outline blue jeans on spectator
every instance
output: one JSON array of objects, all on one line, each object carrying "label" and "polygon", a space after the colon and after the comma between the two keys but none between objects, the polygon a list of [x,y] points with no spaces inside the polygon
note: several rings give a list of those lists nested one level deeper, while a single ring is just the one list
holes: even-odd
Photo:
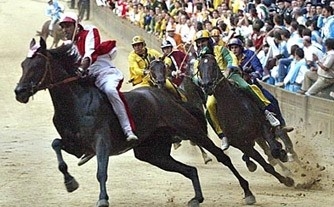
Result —
[{"label": "blue jeans on spectator", "polygon": [[300,90],[301,90],[301,84],[296,84],[298,83],[293,84],[289,83],[286,85],[285,85],[284,89],[292,92],[296,92]]},{"label": "blue jeans on spectator", "polygon": [[290,65],[293,59],[292,57],[287,57],[289,58],[283,58],[278,61],[278,75],[277,82],[283,82],[284,79],[288,72],[289,68]]}]

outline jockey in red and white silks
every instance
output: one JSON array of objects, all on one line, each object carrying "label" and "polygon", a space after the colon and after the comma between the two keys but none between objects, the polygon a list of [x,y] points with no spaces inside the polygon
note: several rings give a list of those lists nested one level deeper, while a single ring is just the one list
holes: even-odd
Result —
[{"label": "jockey in red and white silks", "polygon": [[106,94],[112,106],[114,111],[118,117],[121,126],[128,141],[137,140],[137,136],[133,133],[134,123],[130,117],[124,97],[120,90],[121,85],[124,78],[122,72],[113,65],[112,61],[116,55],[116,41],[112,40],[101,43],[99,31],[95,26],[87,26],[83,27],[82,25],[77,23],[77,18],[75,14],[70,13],[70,14],[64,16],[60,22],[60,25],[63,29],[68,40],[72,40],[77,47],[82,58],[80,64],[79,71],[83,72],[88,70],[88,74],[96,79],[95,81],[95,85]]}]

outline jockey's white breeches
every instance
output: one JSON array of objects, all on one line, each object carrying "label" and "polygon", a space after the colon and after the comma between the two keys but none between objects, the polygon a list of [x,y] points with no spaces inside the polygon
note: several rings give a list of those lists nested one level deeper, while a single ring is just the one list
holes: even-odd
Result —
[{"label": "jockey's white breeches", "polygon": [[89,74],[90,75],[96,78],[95,85],[106,94],[111,104],[114,111],[117,116],[124,133],[127,136],[133,134],[132,128],[129,119],[128,113],[123,100],[120,95],[120,89],[124,78],[122,73],[118,68],[111,66],[101,68],[95,67],[90,67]]}]

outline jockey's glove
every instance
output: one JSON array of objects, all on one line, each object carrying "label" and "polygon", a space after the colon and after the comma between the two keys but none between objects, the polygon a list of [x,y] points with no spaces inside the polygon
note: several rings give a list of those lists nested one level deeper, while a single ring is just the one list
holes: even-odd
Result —
[{"label": "jockey's glove", "polygon": [[78,67],[75,71],[76,75],[80,77],[80,78],[84,78],[88,75],[88,71],[86,68],[86,70],[81,67]]},{"label": "jockey's glove", "polygon": [[149,74],[151,72],[147,69],[144,69],[143,72],[143,76],[145,76]]},{"label": "jockey's glove", "polygon": [[172,71],[171,74],[173,77],[178,77],[181,73],[181,71],[179,70],[175,70],[177,71]]}]

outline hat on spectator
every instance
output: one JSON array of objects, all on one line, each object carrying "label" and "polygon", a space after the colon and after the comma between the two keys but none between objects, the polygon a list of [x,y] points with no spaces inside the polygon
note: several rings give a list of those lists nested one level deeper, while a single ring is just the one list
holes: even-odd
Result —
[{"label": "hat on spectator", "polygon": [[283,1],[291,4],[292,0],[285,0]]},{"label": "hat on spectator", "polygon": [[169,25],[168,27],[167,25],[166,31],[169,32],[174,32],[175,30],[175,28]]},{"label": "hat on spectator", "polygon": [[173,47],[172,43],[170,41],[166,40],[164,40],[161,45],[161,49],[168,48],[169,47]]},{"label": "hat on spectator", "polygon": [[145,43],[145,41],[143,37],[141,36],[134,36],[132,40],[132,45],[140,43]]},{"label": "hat on spectator", "polygon": [[201,30],[197,32],[195,36],[195,41],[202,39],[208,39],[210,38],[210,34],[208,30]]},{"label": "hat on spectator", "polygon": [[78,21],[78,17],[77,17],[76,13],[72,12],[66,12],[68,13],[64,13],[61,18],[59,24],[61,25],[63,23],[76,23]]}]

